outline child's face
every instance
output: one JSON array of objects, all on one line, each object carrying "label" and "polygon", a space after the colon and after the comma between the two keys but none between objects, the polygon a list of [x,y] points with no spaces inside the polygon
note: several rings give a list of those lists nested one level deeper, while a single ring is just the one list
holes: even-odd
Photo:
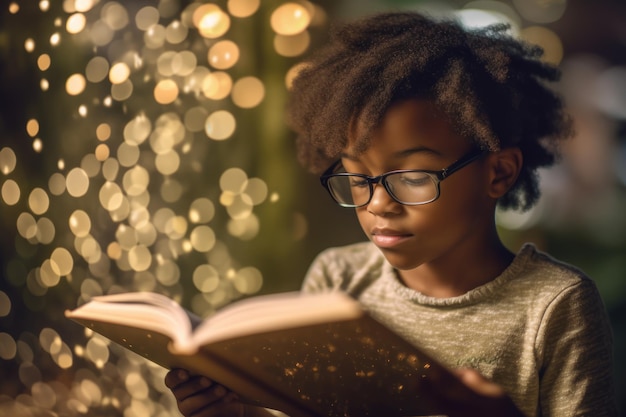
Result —
[{"label": "child's face", "polygon": [[[440,195],[438,199],[428,204],[412,206],[400,204],[391,198],[382,185],[376,185],[371,201],[365,206],[355,209],[362,228],[371,241],[378,246],[392,265],[401,270],[413,269],[425,263],[450,260],[455,251],[467,249],[475,250],[491,227],[496,201],[487,194],[488,169],[483,157],[466,166],[440,183]],[[473,148],[469,140],[456,133],[447,119],[429,100],[415,100],[400,101],[388,110],[380,125],[373,133],[371,144],[365,152],[357,155],[351,151],[349,144],[342,156],[342,163],[347,172],[376,176],[392,170],[407,169],[441,170],[470,152]],[[359,135],[358,127],[350,135]],[[349,143],[353,142],[354,136],[350,137]]]}]

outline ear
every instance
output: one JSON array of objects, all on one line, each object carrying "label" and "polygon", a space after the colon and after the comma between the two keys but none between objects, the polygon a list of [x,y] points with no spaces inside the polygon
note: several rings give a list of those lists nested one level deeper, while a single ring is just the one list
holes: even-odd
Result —
[{"label": "ear", "polygon": [[489,154],[490,169],[489,172],[489,188],[488,192],[490,197],[497,199],[503,196],[514,184],[521,170],[523,159],[522,153],[520,149],[516,147],[501,149],[500,151]]}]

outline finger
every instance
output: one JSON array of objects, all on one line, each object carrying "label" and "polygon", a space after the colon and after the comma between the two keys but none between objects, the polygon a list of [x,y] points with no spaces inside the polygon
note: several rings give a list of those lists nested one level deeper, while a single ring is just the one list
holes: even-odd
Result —
[{"label": "finger", "polygon": [[485,378],[478,372],[472,369],[458,369],[456,372],[460,380],[469,387],[479,394],[495,398],[505,396],[504,390],[498,385]]},{"label": "finger", "polygon": [[198,391],[182,400],[178,400],[178,407],[182,414],[186,416],[207,415],[219,415],[219,409],[224,404],[223,400],[227,397],[228,393],[227,389],[220,385],[214,384],[214,385],[201,391]]},{"label": "finger", "polygon": [[234,396],[228,394],[220,400],[204,408],[198,410],[188,417],[243,417],[246,415],[245,410],[245,406]]},{"label": "finger", "polygon": [[190,376],[188,380],[177,385],[171,389],[175,397],[180,401],[184,400],[189,397],[196,395],[205,391],[213,385],[213,382],[207,378],[202,376]]},{"label": "finger", "polygon": [[172,389],[181,384],[185,382],[189,379],[189,374],[187,370],[181,369],[172,369],[166,374],[165,379],[165,383],[168,388]]}]

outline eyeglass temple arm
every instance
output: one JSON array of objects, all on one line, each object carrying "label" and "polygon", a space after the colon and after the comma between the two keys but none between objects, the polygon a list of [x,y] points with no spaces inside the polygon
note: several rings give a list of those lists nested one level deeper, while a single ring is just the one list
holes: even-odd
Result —
[{"label": "eyeglass temple arm", "polygon": [[455,172],[459,170],[485,154],[490,152],[488,150],[478,149],[469,155],[465,158],[458,160],[451,165],[447,168],[441,171],[441,180],[446,178]]}]

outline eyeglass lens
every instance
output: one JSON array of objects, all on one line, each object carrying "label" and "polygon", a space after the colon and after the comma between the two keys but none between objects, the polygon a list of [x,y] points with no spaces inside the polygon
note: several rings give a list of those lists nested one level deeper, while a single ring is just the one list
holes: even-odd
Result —
[{"label": "eyeglass lens", "polygon": [[[432,176],[423,172],[405,172],[391,173],[383,177],[381,181],[393,198],[402,203],[411,204],[419,204],[431,201],[437,196],[437,182]],[[333,196],[339,204],[353,206],[360,206],[368,203],[374,190],[374,185],[369,182],[366,177],[359,175],[340,175],[329,178],[328,184]]]}]

